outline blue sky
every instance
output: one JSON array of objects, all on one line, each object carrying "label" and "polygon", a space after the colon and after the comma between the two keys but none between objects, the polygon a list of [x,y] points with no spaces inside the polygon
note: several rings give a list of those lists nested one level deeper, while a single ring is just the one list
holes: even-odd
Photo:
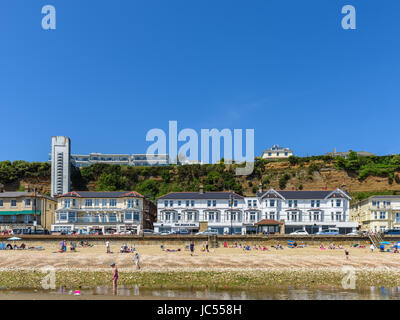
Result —
[{"label": "blue sky", "polygon": [[[191,128],[196,129],[255,128],[255,154],[260,155],[263,150],[275,144],[291,147],[297,155],[321,154],[334,150],[364,150],[380,154],[399,153],[398,127],[400,112],[400,36],[400,2],[396,0],[373,1],[369,0],[285,0],[167,0],[116,0],[112,1],[98,0],[1,0],[0,5],[0,99],[1,119],[0,160],[46,161],[48,157],[51,135],[65,135],[71,137],[73,153],[103,152],[108,153],[144,153],[150,144],[145,139],[147,131],[153,128],[168,129],[168,120],[178,120],[178,129]],[[41,28],[41,7],[47,4],[54,5],[57,11],[57,30],[45,31]],[[341,25],[341,8],[348,3],[357,9],[357,30],[342,30]]]}]

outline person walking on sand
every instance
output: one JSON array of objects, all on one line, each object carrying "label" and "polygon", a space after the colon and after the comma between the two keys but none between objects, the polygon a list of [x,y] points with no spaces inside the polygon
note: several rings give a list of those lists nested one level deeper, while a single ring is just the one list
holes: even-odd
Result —
[{"label": "person walking on sand", "polygon": [[349,258],[349,252],[346,248],[345,250],[345,254],[347,261]]},{"label": "person walking on sand", "polygon": [[113,291],[114,295],[116,294],[117,286],[118,274],[118,270],[116,265],[114,262],[109,265],[113,268]]},{"label": "person walking on sand", "polygon": [[373,252],[375,248],[374,244],[371,244],[370,248],[371,254]]},{"label": "person walking on sand", "polygon": [[110,243],[107,239],[106,244],[106,253],[111,253],[110,248]]},{"label": "person walking on sand", "polygon": [[208,241],[206,241],[205,246],[207,252],[209,252],[209,246]]},{"label": "person walking on sand", "polygon": [[140,257],[138,252],[136,251],[134,255],[134,261],[136,265],[136,269],[139,270],[140,268],[140,263],[139,265],[140,259]]},{"label": "person walking on sand", "polygon": [[191,256],[193,256],[194,250],[194,244],[195,243],[191,242],[190,247]]}]

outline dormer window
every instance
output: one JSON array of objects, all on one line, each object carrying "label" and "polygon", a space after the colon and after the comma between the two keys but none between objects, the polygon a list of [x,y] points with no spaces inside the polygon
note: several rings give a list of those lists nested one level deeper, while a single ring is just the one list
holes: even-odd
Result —
[{"label": "dormer window", "polygon": [[270,207],[274,207],[275,205],[275,200],[270,200]]}]

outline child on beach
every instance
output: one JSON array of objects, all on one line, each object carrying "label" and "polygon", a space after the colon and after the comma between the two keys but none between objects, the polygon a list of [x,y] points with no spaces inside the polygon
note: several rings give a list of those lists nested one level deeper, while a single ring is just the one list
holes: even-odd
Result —
[{"label": "child on beach", "polygon": [[136,265],[136,269],[139,270],[140,268],[139,262],[140,258],[138,252],[135,252],[134,259],[134,261]]},{"label": "child on beach", "polygon": [[194,250],[194,244],[195,243],[191,242],[190,247],[191,256],[193,256]]},{"label": "child on beach", "polygon": [[345,254],[347,261],[349,258],[349,252],[346,248],[345,250]]}]

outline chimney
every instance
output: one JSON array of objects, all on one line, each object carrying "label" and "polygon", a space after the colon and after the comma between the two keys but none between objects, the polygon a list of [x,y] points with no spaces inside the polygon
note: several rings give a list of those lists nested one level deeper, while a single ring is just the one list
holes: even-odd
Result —
[{"label": "chimney", "polygon": [[263,186],[261,181],[260,180],[259,185],[259,186],[258,190],[261,194],[263,190]]},{"label": "chimney", "polygon": [[199,190],[200,194],[204,194],[204,188],[203,184],[200,184]]}]

